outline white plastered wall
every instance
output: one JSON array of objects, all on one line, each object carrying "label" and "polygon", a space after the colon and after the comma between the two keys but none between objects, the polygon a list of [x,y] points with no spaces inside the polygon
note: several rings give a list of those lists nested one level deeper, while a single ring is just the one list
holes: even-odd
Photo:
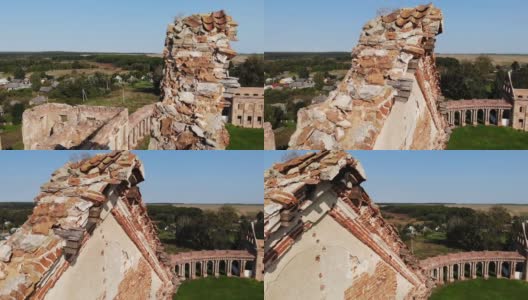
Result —
[{"label": "white plastered wall", "polygon": [[[336,195],[329,189],[327,183],[318,187],[316,193],[318,197],[310,207],[303,212],[302,220],[313,222],[313,227],[301,235],[292,247],[273,265],[267,266],[265,276],[265,299],[301,299],[305,300],[316,299],[343,299],[345,291],[352,285],[354,279],[366,272],[372,275],[378,263],[381,259],[377,254],[334,220],[327,212],[335,204],[343,210],[347,210],[352,214],[346,204],[337,200]],[[412,288],[411,283],[397,273],[397,299],[403,299]],[[276,235],[283,235],[278,231]]]},{"label": "white plastered wall", "polygon": [[[78,295],[83,295],[85,300],[98,299],[114,299],[117,294],[119,285],[128,270],[137,268],[142,255],[119,224],[110,211],[117,201],[115,196],[111,195],[111,200],[107,202],[101,215],[104,220],[99,224],[86,244],[81,250],[74,264],[68,268],[46,295],[45,300],[63,300],[80,299]],[[156,299],[155,293],[161,287],[162,282],[155,272],[151,269],[151,276],[152,280],[150,296],[152,300]]]},{"label": "white plastered wall", "polygon": [[[416,79],[414,79],[411,94],[407,102],[395,102],[389,115],[385,122],[383,127],[377,138],[374,146],[374,150],[409,150],[413,142],[415,132],[421,118],[431,118],[425,99],[418,84]],[[435,127],[432,119],[426,121],[431,123],[429,137],[421,137],[432,141],[438,133]]]}]

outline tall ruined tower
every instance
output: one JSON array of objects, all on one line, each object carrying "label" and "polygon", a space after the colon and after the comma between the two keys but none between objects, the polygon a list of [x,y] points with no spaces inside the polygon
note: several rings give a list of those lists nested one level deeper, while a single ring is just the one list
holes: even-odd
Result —
[{"label": "tall ruined tower", "polygon": [[179,150],[190,149],[194,150],[225,149],[229,142],[229,135],[224,125],[221,114],[223,106],[222,101],[225,88],[238,83],[228,77],[229,62],[237,54],[230,46],[230,41],[235,41],[237,33],[237,23],[222,11],[207,14],[198,14],[177,20],[168,26],[164,52],[164,77],[161,83],[161,102],[156,105],[152,119],[150,149]]},{"label": "tall ruined tower", "polygon": [[528,131],[528,89],[515,89],[513,85],[512,76],[512,71],[510,71],[507,76],[503,88],[503,97],[507,100],[511,102],[513,106],[512,111],[512,120],[511,124],[513,128],[519,130]]},{"label": "tall ruined tower", "polygon": [[445,134],[446,124],[438,110],[437,103],[441,95],[438,74],[435,66],[434,49],[436,37],[443,29],[443,18],[441,10],[431,4],[397,10],[388,15],[373,19],[364,26],[359,43],[352,52],[352,66],[336,91],[333,91],[325,102],[299,110],[297,129],[289,143],[291,149],[442,149],[447,139]]}]

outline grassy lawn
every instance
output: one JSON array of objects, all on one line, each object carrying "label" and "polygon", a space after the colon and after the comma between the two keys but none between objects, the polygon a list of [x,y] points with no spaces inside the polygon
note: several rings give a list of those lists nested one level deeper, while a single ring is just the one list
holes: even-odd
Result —
[{"label": "grassy lawn", "polygon": [[227,299],[232,300],[264,300],[264,289],[263,282],[259,282],[252,279],[248,279],[221,277],[217,278],[209,277],[207,278],[184,282],[179,288],[178,292],[173,299],[178,300],[200,300],[204,299],[211,300],[223,300]]},{"label": "grassy lawn", "polygon": [[0,126],[0,131],[1,131],[0,135],[2,142],[2,148],[4,149],[23,150],[24,146],[22,140],[22,125],[11,125],[7,126]]},{"label": "grassy lawn", "polygon": [[245,128],[237,127],[227,123],[226,127],[230,135],[230,144],[227,148],[227,150],[264,150],[264,133],[263,129]]},{"label": "grassy lawn", "polygon": [[[152,83],[148,82],[140,81],[128,86],[124,86],[124,101],[123,98],[123,89],[118,89],[113,91],[107,96],[96,98],[90,98],[88,95],[88,101],[82,103],[83,105],[98,106],[123,107],[127,108],[130,115],[138,109],[146,105],[159,101],[159,97],[153,93],[153,88]],[[50,102],[57,102],[61,103],[65,100],[55,99],[49,99]]]},{"label": "grassy lawn", "polygon": [[[445,233],[439,232],[428,233],[426,236],[416,236],[413,242],[412,247],[414,251],[414,255],[419,259],[423,259],[440,255],[444,255],[450,253],[460,252],[465,250],[462,250],[448,247],[445,243]],[[406,245],[411,248],[411,240],[405,241]]]},{"label": "grassy lawn", "polygon": [[528,149],[528,133],[526,132],[516,130],[509,127],[481,126],[472,127],[471,125],[467,127],[456,128],[451,135],[447,148],[449,150],[524,150]]},{"label": "grassy lawn", "polygon": [[528,291],[528,283],[518,280],[514,280],[490,278],[489,280],[479,279],[465,281],[461,281],[438,288],[434,290],[430,300],[442,300],[446,299],[453,300],[493,300],[497,299],[506,300],[518,300],[527,299]]}]

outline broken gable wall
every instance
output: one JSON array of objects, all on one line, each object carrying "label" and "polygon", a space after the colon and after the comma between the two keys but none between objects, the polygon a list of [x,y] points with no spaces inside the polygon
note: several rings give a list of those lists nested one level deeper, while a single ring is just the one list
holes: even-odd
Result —
[{"label": "broken gable wall", "polygon": [[[152,269],[136,246],[111,212],[113,209],[126,210],[119,202],[119,196],[114,189],[109,196],[109,201],[105,204],[100,216],[102,220],[90,238],[82,248],[74,266],[66,270],[53,287],[49,291],[44,299],[55,300],[75,299],[80,295],[85,295],[91,299],[148,299],[157,300],[156,293],[162,286],[162,281],[156,272]],[[130,274],[136,274],[137,278],[131,277]],[[134,287],[129,285],[135,281]]]},{"label": "broken gable wall", "polygon": [[[314,224],[311,228],[303,233],[276,265],[267,266],[265,278],[265,291],[266,299],[403,299],[415,288],[401,273],[386,262],[366,244],[348,231],[327,213],[338,201],[336,195],[329,191],[319,197],[310,210],[303,213],[303,220]],[[390,251],[393,256],[398,256]]]},{"label": "broken gable wall", "polygon": [[[137,184],[144,179],[143,165],[134,154],[127,152],[112,152],[95,156],[77,163],[69,163],[53,173],[50,181],[43,185],[39,194],[35,199],[36,205],[31,216],[8,240],[0,242],[0,299],[71,299],[72,293],[82,290],[88,299],[112,299],[129,298],[134,286],[142,286],[141,299],[171,299],[174,290],[170,262],[165,254],[154,225],[148,216]],[[94,284],[99,290],[91,289]],[[86,281],[79,280],[86,277]]]},{"label": "broken gable wall", "polygon": [[360,185],[366,178],[360,163],[342,151],[323,151],[318,153],[311,153],[274,166],[265,173],[265,299],[344,299],[426,299],[430,290],[427,286],[427,280],[416,259],[411,255],[395,229],[383,219],[379,210]]}]

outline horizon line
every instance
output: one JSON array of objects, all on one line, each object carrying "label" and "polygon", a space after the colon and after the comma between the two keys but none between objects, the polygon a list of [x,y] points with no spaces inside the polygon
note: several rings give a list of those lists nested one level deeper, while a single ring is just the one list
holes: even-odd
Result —
[{"label": "horizon line", "polygon": [[[471,52],[473,53],[467,52],[437,52],[434,54],[439,55],[473,55],[477,54],[482,55],[528,55],[528,51],[527,53],[510,53],[506,52],[502,53],[496,52]],[[351,53],[351,51],[339,50],[330,50],[328,51],[265,51],[264,54],[269,53]]]},{"label": "horizon line", "polygon": [[[86,54],[149,54],[162,55],[164,51],[156,52],[130,52],[110,51],[85,51],[71,50],[73,51],[65,50],[42,50],[30,51],[4,50],[0,50],[0,54],[11,53],[63,53]],[[241,52],[236,55],[255,55],[264,54],[264,52]]]}]

